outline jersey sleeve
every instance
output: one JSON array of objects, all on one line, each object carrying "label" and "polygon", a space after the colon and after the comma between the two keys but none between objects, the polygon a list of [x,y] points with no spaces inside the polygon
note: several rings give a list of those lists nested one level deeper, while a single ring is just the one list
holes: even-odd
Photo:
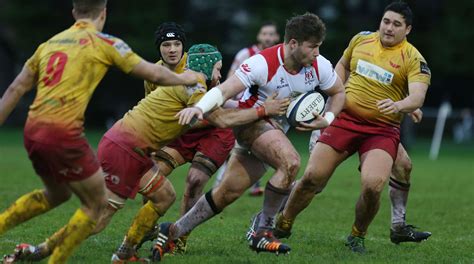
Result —
[{"label": "jersey sleeve", "polygon": [[97,35],[100,40],[104,53],[106,60],[110,65],[115,65],[121,70],[126,73],[130,73],[135,66],[142,61],[142,58],[133,52],[131,48],[122,40],[106,34],[98,33]]},{"label": "jersey sleeve", "polygon": [[431,76],[431,72],[426,61],[421,54],[417,51],[415,56],[411,58],[408,68],[408,83],[418,82],[425,83],[429,85],[430,84]]},{"label": "jersey sleeve", "polygon": [[45,44],[46,43],[44,43],[40,45],[32,56],[26,61],[25,66],[26,66],[33,72],[37,73],[39,72],[40,56],[42,50]]},{"label": "jersey sleeve", "polygon": [[245,49],[240,50],[236,55],[230,68],[230,70],[236,71],[239,66],[245,59],[249,58],[249,54],[250,55],[247,48],[243,48]]},{"label": "jersey sleeve", "polygon": [[321,55],[320,54],[317,58],[318,67],[320,83],[319,85],[321,90],[325,90],[331,88],[335,83],[337,79],[337,75],[330,61]]},{"label": "jersey sleeve", "polygon": [[262,55],[258,54],[247,59],[239,66],[235,73],[236,75],[245,86],[247,89],[254,85],[260,86],[264,86],[266,84],[268,75],[268,67],[267,63],[265,59]]}]

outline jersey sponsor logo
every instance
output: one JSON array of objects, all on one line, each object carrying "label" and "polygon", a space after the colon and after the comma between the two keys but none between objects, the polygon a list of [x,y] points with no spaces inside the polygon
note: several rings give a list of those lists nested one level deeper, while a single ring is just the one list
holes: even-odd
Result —
[{"label": "jersey sponsor logo", "polygon": [[174,32],[170,32],[166,34],[166,37],[171,38],[175,37],[175,33]]},{"label": "jersey sponsor logo", "polygon": [[289,86],[289,85],[286,81],[284,77],[280,77],[280,79],[279,83],[276,87],[277,90],[284,88]]},{"label": "jersey sponsor logo", "polygon": [[127,53],[131,52],[131,48],[124,42],[122,41],[118,41],[120,42],[116,42],[113,46],[119,52],[122,57],[126,55]]},{"label": "jersey sponsor logo", "polygon": [[394,74],[378,66],[363,60],[359,59],[357,63],[356,72],[357,73],[361,75],[370,79],[378,81],[384,84],[391,84],[394,76]]},{"label": "jersey sponsor logo", "polygon": [[363,31],[358,34],[360,35],[368,35],[372,33],[371,31]]},{"label": "jersey sponsor logo", "polygon": [[248,64],[243,64],[240,66],[241,68],[244,72],[249,73],[251,72],[251,69]]},{"label": "jersey sponsor logo", "polygon": [[74,39],[53,39],[48,41],[49,44],[75,44],[78,42]]},{"label": "jersey sponsor logo", "polygon": [[422,61],[420,61],[420,72],[424,74],[431,75],[431,72],[426,62]]}]

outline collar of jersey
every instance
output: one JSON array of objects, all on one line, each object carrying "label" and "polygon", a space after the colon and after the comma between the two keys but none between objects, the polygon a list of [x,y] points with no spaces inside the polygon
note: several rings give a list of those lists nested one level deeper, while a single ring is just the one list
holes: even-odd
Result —
[{"label": "collar of jersey", "polygon": [[88,28],[95,29],[95,25],[94,27],[93,23],[87,21],[82,20],[75,22],[76,23],[72,26],[75,28]]}]

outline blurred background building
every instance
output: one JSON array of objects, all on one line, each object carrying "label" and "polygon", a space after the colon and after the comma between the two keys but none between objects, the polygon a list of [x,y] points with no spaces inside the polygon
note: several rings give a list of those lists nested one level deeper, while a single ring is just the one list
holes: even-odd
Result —
[{"label": "blurred background building", "polygon": [[[318,14],[326,23],[329,31],[320,52],[335,65],[352,36],[358,32],[367,30],[372,31],[377,30],[383,9],[391,1],[379,0],[335,0],[317,1],[299,0],[287,1],[263,0],[259,1],[247,0],[220,1],[208,0],[142,0],[138,1],[108,0],[108,19],[104,32],[120,37],[128,43],[138,54],[151,61],[156,61],[157,52],[154,46],[154,31],[162,21],[176,21],[184,26],[188,37],[187,48],[194,43],[205,42],[215,45],[224,53],[224,77],[237,50],[254,43],[260,25],[263,21],[272,20],[279,25],[279,33],[283,36],[286,18],[309,11]],[[420,51],[428,61],[432,74],[432,83],[424,106],[425,118],[421,125],[415,125],[417,134],[431,136],[434,126],[437,109],[443,101],[449,101],[454,109],[447,122],[448,135],[471,136],[472,130],[466,132],[466,127],[472,127],[472,117],[474,102],[474,57],[471,47],[474,42],[474,31],[471,27],[474,15],[474,0],[417,0],[409,2],[414,13],[413,29],[408,38]],[[37,46],[44,41],[73,24],[71,1],[59,0],[0,0],[0,93],[2,94]],[[130,77],[112,69],[98,87],[86,114],[86,127],[104,129],[108,121],[119,118],[144,95],[142,81]],[[29,105],[35,93],[31,93],[23,100],[9,119],[8,124],[15,126],[23,125]],[[408,132],[413,130],[408,123]]]}]

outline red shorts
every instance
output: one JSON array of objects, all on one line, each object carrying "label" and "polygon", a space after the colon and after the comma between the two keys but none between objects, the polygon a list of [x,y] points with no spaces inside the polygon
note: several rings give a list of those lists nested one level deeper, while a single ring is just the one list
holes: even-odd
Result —
[{"label": "red shorts", "polygon": [[135,146],[128,141],[128,142],[119,139],[119,137],[115,137],[113,129],[107,132],[101,140],[98,147],[98,158],[105,175],[105,181],[108,189],[118,195],[125,198],[135,198],[136,195],[139,189],[140,180],[144,174],[154,166],[153,161],[141,151],[135,151]]},{"label": "red shorts", "polygon": [[180,153],[187,162],[192,161],[196,152],[201,152],[219,167],[224,163],[233,147],[235,142],[235,138],[231,128],[225,128],[207,127],[209,128],[198,129],[189,131],[168,145],[166,146],[174,149]]},{"label": "red shorts", "polygon": [[[67,138],[56,134],[59,131],[55,130],[55,134],[41,133],[48,136],[43,142],[37,135],[33,140],[30,136],[30,130],[25,129],[24,138],[24,145],[27,151],[29,157],[37,174],[43,178],[48,178],[53,177],[55,181],[59,183],[77,181],[83,180],[91,176],[99,170],[99,163],[93,151],[84,137]],[[54,142],[50,138],[55,138]]]},{"label": "red shorts", "polygon": [[383,125],[365,124],[358,122],[348,114],[343,112],[335,119],[333,123],[323,131],[318,141],[319,141],[328,145],[339,151],[346,151],[351,155],[357,151],[361,155],[366,152],[373,149],[381,149],[389,153],[393,160],[395,161],[397,155],[398,147],[400,140],[400,132],[399,128],[387,125]]}]

